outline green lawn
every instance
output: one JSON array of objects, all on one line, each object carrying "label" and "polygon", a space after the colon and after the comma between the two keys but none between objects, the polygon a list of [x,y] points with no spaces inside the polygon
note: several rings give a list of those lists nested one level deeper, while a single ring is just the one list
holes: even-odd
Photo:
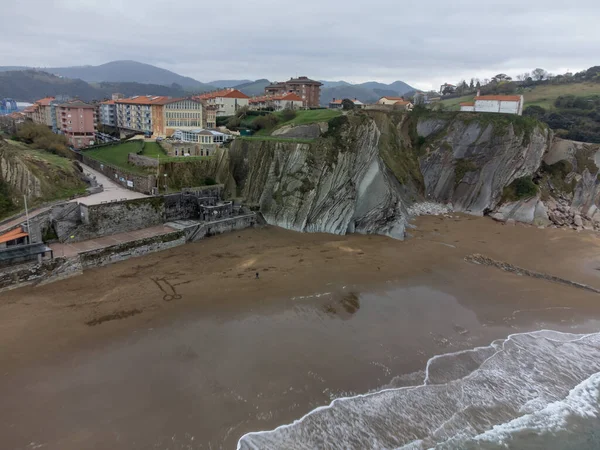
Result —
[{"label": "green lawn", "polygon": [[165,155],[166,157],[166,154],[160,145],[156,142],[146,142],[143,150],[141,155],[154,158],[158,158],[159,155],[161,159],[161,161]]},{"label": "green lawn", "polygon": [[135,153],[140,150],[142,141],[129,141],[124,143],[87,150],[83,152],[85,155],[98,161],[116,166],[128,171],[141,174],[145,174],[149,171],[144,168],[128,163],[128,153]]},{"label": "green lawn", "polygon": [[[303,110],[297,111],[296,117],[289,121],[278,124],[278,126],[289,125],[302,125],[320,122],[326,122],[333,118],[338,116],[342,114],[339,110],[323,109],[317,110]],[[282,111],[275,114],[281,119]]]}]

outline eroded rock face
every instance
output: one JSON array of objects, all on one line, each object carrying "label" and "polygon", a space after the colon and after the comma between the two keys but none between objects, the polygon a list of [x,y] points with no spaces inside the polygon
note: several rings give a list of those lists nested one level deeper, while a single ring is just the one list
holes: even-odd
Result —
[{"label": "eroded rock face", "polygon": [[284,126],[278,129],[273,131],[272,135],[275,136],[290,138],[306,138],[311,139],[319,137],[321,134],[326,132],[328,128],[327,123],[317,123],[313,124],[294,126]]},{"label": "eroded rock face", "polygon": [[258,205],[267,223],[298,231],[319,232],[342,234],[349,232],[385,234],[397,238],[403,238],[408,216],[400,184],[379,156],[378,146],[381,135],[375,121],[362,117],[341,131],[337,139],[324,139],[311,144],[264,141],[259,143],[235,141],[231,149],[232,173],[238,174],[237,182],[243,196],[249,203]]},{"label": "eroded rock face", "polygon": [[499,207],[495,213],[491,214],[491,217],[497,220],[505,222],[511,219],[518,222],[530,224],[538,226],[547,226],[551,223],[549,218],[547,209],[543,202],[540,200],[539,195],[531,198],[515,202],[504,203]]},{"label": "eroded rock face", "polygon": [[[444,114],[434,118],[429,114],[420,117],[370,111],[347,115],[312,143],[265,141],[235,141],[228,153],[232,190],[259,209],[268,223],[299,231],[324,232],[343,234],[348,232],[375,233],[402,238],[410,218],[416,210],[447,211],[446,204],[455,210],[480,215],[495,209],[500,202],[504,188],[516,179],[534,174],[538,169],[552,135],[543,125],[520,118],[489,119],[489,115]],[[504,207],[500,215],[504,220],[517,220],[540,224],[548,223],[548,214],[538,198]],[[434,208],[411,208],[415,205],[434,204],[443,206]]]},{"label": "eroded rock face", "polygon": [[517,178],[533,175],[539,168],[544,153],[547,149],[551,134],[546,128],[539,126],[515,130],[513,123],[504,124],[475,118],[470,120],[464,116],[457,116],[443,125],[438,121],[427,119],[417,125],[417,132],[422,132],[424,137],[433,135],[433,141],[427,144],[425,155],[420,158],[420,165],[424,180],[427,198],[440,202],[452,204],[454,210],[479,215],[495,208],[500,202],[503,189]]},{"label": "eroded rock face", "polygon": [[25,195],[29,198],[38,198],[42,197],[41,182],[33,173],[20,159],[12,157],[9,152],[5,152],[0,144],[0,179],[21,195]]}]

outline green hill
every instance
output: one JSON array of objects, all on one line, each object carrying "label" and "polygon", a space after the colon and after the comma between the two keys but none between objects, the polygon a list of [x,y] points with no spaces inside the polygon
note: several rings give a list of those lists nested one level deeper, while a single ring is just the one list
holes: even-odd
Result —
[{"label": "green hill", "polygon": [[[524,88],[516,94],[523,93],[525,101],[525,108],[532,106],[540,106],[547,110],[555,109],[554,104],[558,97],[569,95],[577,97],[587,97],[596,95],[600,95],[600,83],[588,82],[579,83],[559,84],[550,84],[539,85],[529,88]],[[470,95],[440,101],[448,111],[456,111],[460,110],[460,103],[472,101],[475,95]]]}]

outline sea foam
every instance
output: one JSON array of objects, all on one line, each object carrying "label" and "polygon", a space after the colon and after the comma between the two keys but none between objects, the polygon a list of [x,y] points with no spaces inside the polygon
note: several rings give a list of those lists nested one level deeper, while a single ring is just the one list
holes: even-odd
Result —
[{"label": "sea foam", "polygon": [[462,448],[476,443],[509,441],[514,432],[525,429],[540,433],[547,429],[565,427],[570,415],[598,417],[598,398],[600,386],[600,333],[580,335],[548,331],[514,334],[485,347],[437,356],[428,361],[423,385],[389,389],[357,396],[337,399],[327,406],[319,407],[290,424],[280,426],[273,430],[249,433],[240,438],[237,449],[312,449],[317,448],[340,449],[356,448],[397,449]]}]

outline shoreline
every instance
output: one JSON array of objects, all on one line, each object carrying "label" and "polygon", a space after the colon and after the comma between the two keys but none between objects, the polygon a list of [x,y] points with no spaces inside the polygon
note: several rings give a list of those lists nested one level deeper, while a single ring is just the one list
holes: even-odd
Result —
[{"label": "shoreline", "polygon": [[[84,272],[79,276],[43,286],[27,287],[0,294],[0,336],[12,352],[0,355],[4,376],[0,392],[8,397],[7,411],[20,412],[29,424],[40,421],[36,412],[20,410],[30,397],[25,386],[43,386],[47,406],[63,400],[41,376],[74,392],[64,408],[83,408],[82,400],[107,385],[112,399],[126,411],[125,436],[137,436],[144,418],[128,410],[135,407],[154,416],[164,409],[180,421],[158,420],[152,442],[160,445],[164,429],[182,436],[193,427],[197,442],[234,446],[241,434],[285,424],[347,392],[362,393],[403,382],[394,378],[424,370],[429,359],[438,355],[471,349],[517,332],[533,331],[547,325],[560,331],[592,329],[600,317],[599,294],[466,262],[463,258],[476,252],[518,266],[600,288],[600,273],[595,268],[600,241],[595,234],[502,225],[489,219],[454,215],[450,217],[421,217],[407,242],[379,236],[302,234],[271,227],[243,230]],[[82,441],[77,441],[63,422],[61,449],[89,447],[109,430],[101,427]],[[85,412],[96,421],[105,418],[102,405],[88,399]],[[197,416],[199,407],[215,411],[210,418]],[[4,429],[13,442],[19,442],[14,430]],[[195,404],[185,390],[200,394]],[[167,300],[163,288],[180,297]],[[287,382],[295,390],[281,396]],[[79,390],[83,379],[90,388]],[[125,318],[127,311],[141,311]]]}]

